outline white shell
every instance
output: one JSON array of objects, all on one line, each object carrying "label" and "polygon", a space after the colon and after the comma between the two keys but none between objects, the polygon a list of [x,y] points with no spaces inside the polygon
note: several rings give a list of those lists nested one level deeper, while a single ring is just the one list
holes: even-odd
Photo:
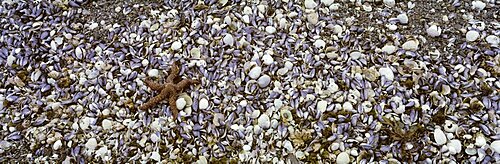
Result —
[{"label": "white shell", "polygon": [[321,113],[325,112],[327,107],[328,103],[327,101],[321,100],[322,101],[318,101],[317,106],[317,110],[320,114]]},{"label": "white shell", "polygon": [[437,36],[441,35],[441,33],[442,29],[439,27],[435,25],[433,25],[429,27],[426,31],[429,36],[433,37],[437,37]]},{"label": "white shell", "polygon": [[400,13],[397,17],[397,18],[401,24],[408,24],[409,19],[408,18],[407,14],[403,13],[401,15]]},{"label": "white shell", "polygon": [[500,154],[500,140],[495,140],[497,141],[493,141],[490,145],[490,146],[495,152]]},{"label": "white shell", "polygon": [[199,109],[203,110],[208,108],[209,104],[208,100],[206,98],[202,98],[201,100],[200,98],[199,105]]},{"label": "white shell", "polygon": [[462,144],[459,139],[454,139],[449,141],[447,145],[449,150],[450,154],[457,154],[461,152],[462,148]]},{"label": "white shell", "polygon": [[385,45],[382,49],[381,48],[382,52],[384,52],[388,54],[392,54],[397,51],[397,47],[392,45]]},{"label": "white shell", "polygon": [[272,26],[267,26],[265,29],[266,32],[270,34],[274,34],[276,32],[276,28]]},{"label": "white shell", "polygon": [[486,3],[485,3],[481,1],[474,1],[470,4],[472,4],[472,7],[473,9],[482,10],[486,7]]},{"label": "white shell", "polygon": [[258,119],[258,124],[262,129],[266,129],[269,128],[271,123],[270,124],[270,119],[268,115],[265,113],[263,113],[263,115],[262,113]]},{"label": "white shell", "polygon": [[270,76],[266,75],[261,76],[258,80],[257,79],[259,87],[263,87],[262,88],[266,87],[270,84],[271,80]]},{"label": "white shell", "polygon": [[175,51],[176,50],[178,50],[182,48],[182,43],[180,41],[176,41],[172,43],[171,48],[171,49]]},{"label": "white shell", "polygon": [[250,70],[248,74],[250,78],[255,79],[257,79],[259,76],[260,78],[260,76],[262,69],[260,66],[256,66],[254,67]]},{"label": "white shell", "polygon": [[313,44],[315,47],[320,49],[325,48],[326,42],[321,39],[317,39]]},{"label": "white shell", "polygon": [[230,45],[231,47],[234,43],[234,39],[232,35],[230,34],[226,34],[223,39],[223,43],[224,41],[225,45]]},{"label": "white shell", "polygon": [[348,164],[350,161],[350,157],[348,153],[347,152],[343,152],[339,154],[336,159],[336,164]]},{"label": "white shell", "polygon": [[330,6],[334,1],[335,0],[321,0],[321,4],[322,3],[326,6]]},{"label": "white shell", "polygon": [[271,65],[274,61],[273,57],[269,54],[266,54],[262,56],[262,58],[263,64],[267,65]]},{"label": "white shell", "polygon": [[446,143],[447,141],[446,135],[444,133],[441,129],[437,129],[437,127],[434,131],[434,135],[433,133],[434,139],[437,145],[442,145]]},{"label": "white shell", "polygon": [[313,0],[305,0],[304,3],[304,4],[307,9],[311,9],[316,7],[318,4]]},{"label": "white shell", "polygon": [[478,134],[476,137],[475,141],[475,145],[479,147],[481,147],[485,145],[486,145],[486,141],[485,137],[481,134]]},{"label": "white shell", "polygon": [[97,140],[95,138],[91,138],[86,142],[85,147],[90,150],[94,150],[97,146]]},{"label": "white shell", "polygon": [[185,105],[186,107],[190,107],[193,103],[193,101],[191,97],[186,93],[182,93],[178,95],[178,98],[183,98],[186,103]]},{"label": "white shell", "polygon": [[415,51],[419,49],[419,42],[416,40],[408,40],[410,41],[406,41],[402,46],[403,49],[409,51]]},{"label": "white shell", "polygon": [[394,7],[396,3],[395,4],[395,0],[383,0],[383,2],[386,6],[393,7]]},{"label": "white shell", "polygon": [[385,77],[387,80],[392,81],[394,80],[394,74],[392,70],[388,67],[383,67],[379,69],[379,73],[380,75]]},{"label": "white shell", "polygon": [[479,32],[471,30],[472,31],[468,31],[466,34],[466,39],[468,42],[472,42],[477,40],[478,39],[480,35]]},{"label": "white shell", "polygon": [[147,74],[149,77],[158,77],[159,75],[159,70],[155,69],[152,69],[148,71]]}]

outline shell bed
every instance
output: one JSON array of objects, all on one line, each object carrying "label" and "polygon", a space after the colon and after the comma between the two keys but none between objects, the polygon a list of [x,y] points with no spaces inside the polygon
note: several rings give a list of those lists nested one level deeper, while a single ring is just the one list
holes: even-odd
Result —
[{"label": "shell bed", "polygon": [[0,0],[0,163],[209,163],[258,163],[293,164],[304,163],[367,164],[422,163],[500,163],[500,0],[494,0],[181,0]]}]

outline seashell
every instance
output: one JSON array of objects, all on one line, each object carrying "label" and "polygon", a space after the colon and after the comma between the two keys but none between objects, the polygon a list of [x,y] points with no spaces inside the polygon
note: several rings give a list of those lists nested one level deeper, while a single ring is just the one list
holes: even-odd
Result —
[{"label": "seashell", "polygon": [[178,98],[183,98],[186,104],[184,105],[187,107],[191,107],[193,103],[193,101],[191,97],[186,93],[182,93],[178,95]]}]

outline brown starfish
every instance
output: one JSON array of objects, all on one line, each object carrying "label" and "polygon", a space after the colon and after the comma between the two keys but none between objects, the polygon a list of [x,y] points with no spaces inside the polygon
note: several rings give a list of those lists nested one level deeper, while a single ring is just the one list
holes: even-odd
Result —
[{"label": "brown starfish", "polygon": [[183,91],[186,88],[193,84],[199,84],[199,81],[195,80],[188,79],[184,79],[176,84],[174,81],[178,76],[179,68],[177,64],[174,64],[171,69],[170,73],[166,80],[166,84],[162,85],[158,83],[153,82],[150,78],[146,78],[145,81],[146,85],[155,91],[160,91],[159,95],[152,98],[146,103],[139,107],[139,109],[144,110],[150,109],[158,104],[163,100],[168,99],[169,105],[174,117],[177,118],[178,110],[176,105],[177,95]]}]

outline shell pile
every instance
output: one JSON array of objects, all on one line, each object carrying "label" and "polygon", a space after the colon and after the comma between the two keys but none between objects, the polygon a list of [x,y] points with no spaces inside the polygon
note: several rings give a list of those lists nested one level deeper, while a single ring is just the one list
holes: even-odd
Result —
[{"label": "shell pile", "polygon": [[[44,163],[215,163],[500,163],[500,157],[500,21],[500,0],[441,0],[435,1],[357,0],[197,0],[96,1],[84,0],[0,0],[0,162]],[[155,92],[145,85],[144,78],[163,80],[168,76],[169,67],[176,62],[181,63],[179,77],[198,80],[202,83],[180,92],[175,103],[179,110],[178,117],[174,118],[167,101],[147,110],[138,110]]]}]

